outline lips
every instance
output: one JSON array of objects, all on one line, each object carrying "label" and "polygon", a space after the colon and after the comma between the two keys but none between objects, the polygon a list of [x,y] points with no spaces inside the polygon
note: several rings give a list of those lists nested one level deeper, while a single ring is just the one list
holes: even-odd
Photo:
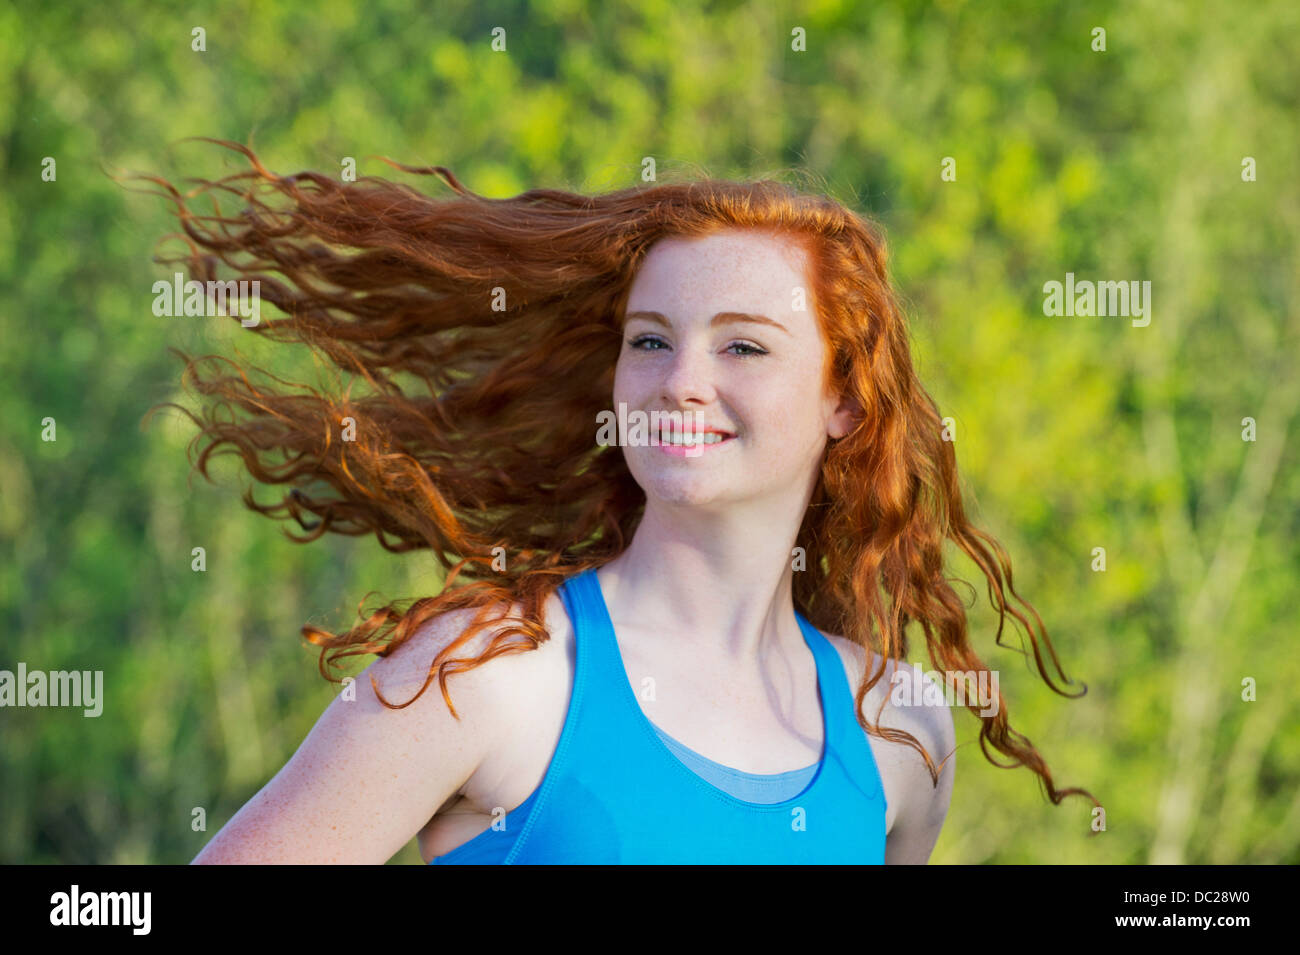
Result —
[{"label": "lips", "polygon": [[693,458],[703,455],[710,455],[729,444],[736,437],[734,433],[717,428],[702,428],[691,430],[663,429],[652,437],[650,444],[669,456]]}]

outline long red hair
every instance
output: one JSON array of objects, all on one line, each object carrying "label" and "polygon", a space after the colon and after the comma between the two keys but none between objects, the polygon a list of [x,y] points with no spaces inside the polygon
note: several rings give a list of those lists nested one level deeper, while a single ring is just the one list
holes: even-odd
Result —
[{"label": "long red hair", "polygon": [[[445,167],[414,168],[385,160],[408,173],[440,176],[457,195],[439,200],[379,177],[344,182],[313,172],[277,176],[239,143],[209,140],[243,153],[252,168],[182,194],[163,178],[145,175],[174,203],[189,253],[155,261],[187,263],[192,279],[215,282],[218,261],[261,286],[261,296],[287,316],[262,320],[248,331],[311,348],[354,377],[340,394],[256,384],[237,363],[215,355],[183,358],[186,387],[215,399],[186,414],[201,429],[189,446],[194,465],[203,475],[215,450],[229,445],[259,483],[289,486],[278,504],[245,503],[265,515],[296,521],[295,541],[373,533],[390,552],[430,548],[448,571],[442,593],[380,607],[341,635],[304,625],[327,680],[343,656],[392,652],[432,618],[454,609],[479,608],[472,626],[435,656],[423,686],[412,702],[436,679],[453,715],[446,677],[506,653],[533,650],[549,637],[541,622],[543,604],[567,577],[610,560],[628,546],[645,501],[618,448],[596,445],[597,412],[609,409],[627,292],[648,249],[665,236],[701,236],[722,229],[755,229],[797,240],[809,254],[810,297],[827,345],[826,385],[853,397],[864,412],[853,432],[829,443],[796,543],[808,559],[792,580],[795,606],[814,626],[871,649],[881,664],[856,687],[857,712],[866,732],[917,748],[937,783],[937,764],[912,735],[863,720],[864,698],[884,675],[884,658],[907,659],[909,623],[920,624],[932,665],[943,673],[987,670],[968,640],[965,608],[945,575],[944,542],[948,538],[980,568],[999,619],[997,645],[1009,615],[1028,633],[1039,674],[1054,691],[1070,697],[1050,676],[1043,653],[1068,686],[1040,616],[1014,591],[1009,558],[997,541],[971,524],[962,508],[953,443],[912,366],[905,318],[886,277],[886,246],[877,226],[835,201],[775,180],[736,182],[706,178],[641,185],[593,197],[544,188],[497,200],[469,192]],[[1030,767],[1055,803],[1083,789],[1058,789],[1031,741],[1011,729],[1000,693],[996,713],[981,716],[980,748],[994,765]],[[213,189],[237,194],[247,204],[237,215],[196,215],[186,200]],[[459,657],[457,651],[489,624],[497,631],[478,656]],[[520,616],[491,618],[492,611],[514,603]],[[262,197],[289,199],[288,209],[273,209]],[[999,764],[989,747],[1012,759]]]}]

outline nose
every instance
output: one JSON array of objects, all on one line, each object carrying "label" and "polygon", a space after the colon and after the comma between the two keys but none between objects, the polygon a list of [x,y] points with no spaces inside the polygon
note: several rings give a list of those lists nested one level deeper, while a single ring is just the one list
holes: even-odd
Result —
[{"label": "nose", "polygon": [[662,385],[661,398],[673,406],[684,406],[690,404],[708,404],[715,400],[716,394],[713,382],[711,357],[706,349],[684,345],[673,352],[667,366]]}]

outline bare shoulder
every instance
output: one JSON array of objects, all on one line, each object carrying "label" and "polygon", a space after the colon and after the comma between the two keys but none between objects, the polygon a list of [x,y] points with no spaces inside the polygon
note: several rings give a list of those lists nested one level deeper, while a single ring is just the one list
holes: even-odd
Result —
[{"label": "bare shoulder", "polygon": [[[535,648],[522,634],[506,635],[505,641],[518,647],[466,670],[447,674],[447,690],[458,717],[472,739],[476,756],[475,767],[437,811],[441,812],[466,798],[475,803],[486,797],[490,806],[499,804],[502,789],[510,791],[515,767],[529,762],[534,751],[557,720],[562,724],[574,658],[572,627],[557,593],[544,602],[542,624],[549,637]],[[401,700],[408,698],[424,684],[435,656],[467,631],[479,610],[465,609],[446,613],[430,621],[384,660],[389,670],[380,676],[381,691],[394,703],[389,691],[405,693]],[[470,660],[486,652],[495,638],[522,618],[522,607],[518,604],[493,607],[487,613],[488,624],[450,654],[457,660]],[[420,699],[435,711],[447,712],[436,677]]]},{"label": "bare shoulder", "polygon": [[[436,654],[464,636],[474,611],[442,613],[360,673],[354,684],[335,694],[302,743],[279,772],[224,825],[195,858],[196,863],[384,863],[410,839],[440,807],[448,804],[511,737],[511,689],[526,676],[529,653],[498,658],[449,677],[446,684],[457,714],[452,715],[435,680],[425,687]],[[454,651],[458,660],[478,656],[494,634],[491,624]]]},{"label": "bare shoulder", "polygon": [[[543,606],[542,623],[549,637],[534,650],[527,639],[514,634],[506,639],[519,641],[524,650],[501,655],[447,681],[458,713],[470,710],[481,726],[475,741],[476,760],[472,769],[423,822],[417,834],[421,854],[426,862],[467,842],[490,825],[497,810],[514,811],[541,782],[561,734],[572,689],[576,652],[572,626],[558,594],[552,594]],[[421,637],[429,643],[418,657],[426,673],[431,659],[446,641],[464,633],[473,618],[473,611],[464,611],[446,623],[447,630],[441,634],[436,626]],[[502,631],[494,622],[455,653],[456,658],[474,656],[486,649],[491,638]],[[513,604],[507,613],[517,619],[522,608]],[[495,620],[501,615],[495,611],[490,619]]]},{"label": "bare shoulder", "polygon": [[937,787],[920,753],[907,743],[885,740],[863,732],[872,750],[887,797],[887,863],[925,863],[936,842],[950,803],[955,770],[955,724],[949,706],[912,704],[911,700],[930,699],[930,695],[893,693],[894,687],[903,682],[934,686],[942,691],[919,667],[905,661],[885,659],[840,636],[826,634],[843,661],[851,692],[855,693],[860,683],[883,667],[883,675],[866,695],[861,713],[866,722],[910,733],[928,752],[940,774]]},{"label": "bare shoulder", "polygon": [[[462,638],[480,612],[479,607],[448,611],[428,620],[390,653],[376,660],[367,671],[374,675],[386,697],[395,703],[389,691],[418,690],[429,676],[430,668],[437,655]],[[506,658],[502,656],[484,664],[467,669],[449,668],[447,683],[449,694],[476,697],[491,693],[502,681],[506,667],[489,665]],[[492,608],[485,612],[490,622],[453,651],[450,658],[467,661],[484,653],[493,641],[508,625],[502,616],[519,615],[518,605]],[[521,645],[527,646],[522,638],[515,637]],[[437,688],[436,679],[429,689]]]},{"label": "bare shoulder", "polygon": [[[899,705],[899,700],[903,695],[891,692],[897,684],[918,682],[923,686],[932,686],[942,695],[943,687],[937,684],[919,667],[906,661],[884,659],[884,673],[864,699],[863,713],[870,722],[879,710],[881,725],[904,730],[915,736],[938,761],[951,751],[955,742],[955,730],[951,710],[945,706]],[[855,692],[868,668],[868,650],[838,635],[826,635],[840,654],[851,687]],[[870,676],[880,669],[882,658],[872,652],[870,656]],[[886,706],[880,710],[882,700]]]},{"label": "bare shoulder", "polygon": [[[485,752],[490,751],[498,729],[508,729],[521,699],[521,691],[555,655],[553,638],[534,650],[526,637],[515,633],[504,638],[518,647],[467,669],[449,666],[445,684],[457,717],[483,739]],[[401,705],[411,699],[429,679],[431,667],[438,654],[461,638],[474,623],[478,607],[449,611],[426,622],[394,651],[373,663],[369,670],[388,702]],[[486,613],[487,624],[452,652],[448,658],[467,662],[483,655],[503,632],[522,618],[522,608],[517,604],[492,607]],[[421,697],[411,705],[423,705],[443,713],[447,710],[436,674]],[[553,637],[557,629],[554,611],[548,601],[545,625]]]}]

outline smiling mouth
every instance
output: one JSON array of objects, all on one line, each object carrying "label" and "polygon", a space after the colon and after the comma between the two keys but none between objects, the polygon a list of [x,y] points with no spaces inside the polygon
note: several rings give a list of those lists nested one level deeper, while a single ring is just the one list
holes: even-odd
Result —
[{"label": "smiling mouth", "polygon": [[714,432],[695,435],[683,435],[679,433],[660,435],[660,442],[666,445],[687,447],[703,445],[707,446],[721,443],[735,436]]},{"label": "smiling mouth", "polygon": [[678,431],[664,429],[656,434],[653,444],[662,448],[682,449],[702,453],[704,449],[719,446],[737,437],[732,433],[718,430]]},{"label": "smiling mouth", "polygon": [[710,428],[690,430],[681,430],[664,427],[659,430],[657,435],[661,442],[668,444],[686,446],[705,444],[716,444],[735,437],[733,433],[720,429]]}]

